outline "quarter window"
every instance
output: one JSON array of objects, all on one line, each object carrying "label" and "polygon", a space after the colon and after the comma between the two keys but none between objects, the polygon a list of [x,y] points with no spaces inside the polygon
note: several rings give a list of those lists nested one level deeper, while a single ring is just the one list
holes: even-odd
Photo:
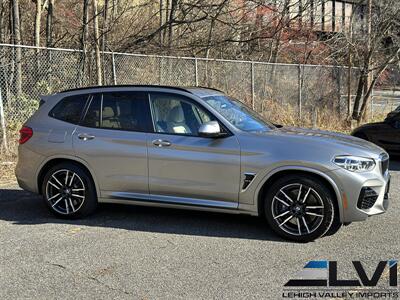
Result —
[{"label": "quarter window", "polygon": [[82,112],[86,103],[88,96],[84,94],[82,95],[76,95],[64,98],[50,111],[49,116],[59,120],[74,124],[78,124],[80,120]]},{"label": "quarter window", "polygon": [[98,94],[94,95],[85,117],[81,126],[100,128],[131,131],[151,131],[151,119],[147,93],[139,92],[112,92],[108,93]]}]

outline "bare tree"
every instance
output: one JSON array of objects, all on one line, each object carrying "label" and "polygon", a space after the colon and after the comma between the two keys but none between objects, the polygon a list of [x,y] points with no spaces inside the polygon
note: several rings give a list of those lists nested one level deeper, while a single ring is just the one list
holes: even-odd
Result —
[{"label": "bare tree", "polygon": [[54,3],[55,0],[48,0],[47,10],[46,25],[46,46],[48,47],[52,47],[53,45],[53,31]]},{"label": "bare tree", "polygon": [[21,48],[17,46],[22,45],[21,44],[21,36],[20,25],[19,4],[19,0],[12,0],[11,5],[12,5],[12,9],[11,13],[12,17],[12,35],[14,43],[17,47],[16,46],[15,53],[15,67],[16,65],[15,74],[15,78],[16,94],[19,95],[22,93],[22,70],[21,61],[22,57]]},{"label": "bare tree", "polygon": [[36,5],[35,19],[34,30],[34,45],[37,47],[41,46],[40,45],[40,38],[41,22],[42,4],[42,0],[32,0]]},{"label": "bare tree", "polygon": [[4,38],[5,32],[4,33],[5,25],[5,16],[6,11],[5,2],[1,2],[0,5],[0,43],[2,43],[4,42]]},{"label": "bare tree", "polygon": [[169,14],[168,33],[168,47],[169,51],[170,51],[172,43],[173,33],[173,28],[172,24],[173,24],[178,3],[178,0],[171,0],[171,6]]},{"label": "bare tree", "polygon": [[398,63],[400,59],[400,38],[398,33],[400,32],[400,3],[395,0],[371,1],[371,8],[370,23],[367,30],[367,45],[365,45],[365,36],[362,30],[354,40],[347,37],[346,42],[351,44],[352,51],[355,55],[356,62],[360,69],[360,73],[351,117],[358,123],[361,122],[366,113],[366,109],[369,104],[373,89],[381,76],[387,69],[391,65]]},{"label": "bare tree", "polygon": [[102,57],[103,73],[103,78],[104,82],[106,81],[105,70],[104,65],[105,67],[105,51],[107,50],[108,46],[107,44],[108,40],[108,29],[109,31],[108,24],[109,4],[109,0],[105,0],[104,2],[103,11],[103,17],[102,36],[102,42],[101,47],[103,55]]},{"label": "bare tree", "polygon": [[78,78],[78,84],[82,84],[82,80],[85,75],[86,70],[87,52],[87,46],[89,35],[88,30],[89,8],[89,0],[83,0],[82,5],[82,25],[81,30],[80,45],[80,49],[82,50],[81,54],[81,58],[80,62],[81,66],[79,69]]},{"label": "bare tree", "polygon": [[98,12],[97,5],[97,0],[92,0],[93,23],[94,42],[95,50],[96,71],[97,76],[96,77],[98,86],[102,84],[102,74],[101,63],[100,46],[99,33]]}]

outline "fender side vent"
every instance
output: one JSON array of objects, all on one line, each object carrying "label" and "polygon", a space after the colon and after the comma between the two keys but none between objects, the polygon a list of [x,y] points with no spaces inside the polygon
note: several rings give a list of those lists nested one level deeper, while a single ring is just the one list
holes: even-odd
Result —
[{"label": "fender side vent", "polygon": [[244,179],[243,183],[242,190],[244,190],[250,185],[253,180],[255,176],[255,173],[245,173],[244,175]]}]

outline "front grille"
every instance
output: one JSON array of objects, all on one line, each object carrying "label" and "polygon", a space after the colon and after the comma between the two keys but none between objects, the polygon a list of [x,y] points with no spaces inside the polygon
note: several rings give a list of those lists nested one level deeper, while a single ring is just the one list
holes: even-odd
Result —
[{"label": "front grille", "polygon": [[389,168],[389,157],[386,153],[382,153],[384,154],[381,154],[380,159],[381,157],[381,167],[382,175],[385,175]]},{"label": "front grille", "polygon": [[375,203],[378,198],[378,194],[371,188],[367,187],[363,187],[365,188],[362,188],[357,205],[358,208],[363,209],[369,209],[374,206]]}]

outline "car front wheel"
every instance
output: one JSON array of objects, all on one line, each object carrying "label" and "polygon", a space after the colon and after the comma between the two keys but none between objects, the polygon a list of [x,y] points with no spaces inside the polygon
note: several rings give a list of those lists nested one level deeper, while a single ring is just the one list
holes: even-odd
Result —
[{"label": "car front wheel", "polygon": [[335,218],[335,207],[333,203],[334,197],[329,189],[317,178],[300,175],[291,175],[280,179],[273,183],[266,196],[264,205],[266,218],[269,224],[274,231],[283,238],[301,242],[308,242],[316,239],[326,234],[334,222]]}]

